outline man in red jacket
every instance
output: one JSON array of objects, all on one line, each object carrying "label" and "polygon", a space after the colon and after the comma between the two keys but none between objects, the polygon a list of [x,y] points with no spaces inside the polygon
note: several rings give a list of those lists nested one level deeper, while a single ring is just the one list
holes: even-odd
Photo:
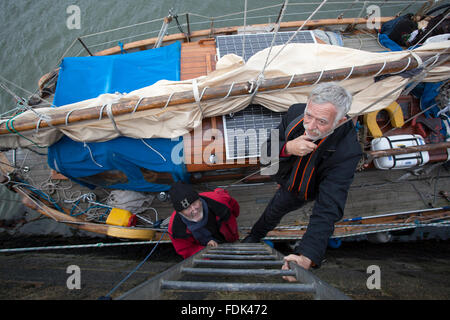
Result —
[{"label": "man in red jacket", "polygon": [[239,236],[236,218],[239,216],[239,206],[236,200],[229,195],[226,190],[218,188],[211,192],[206,192],[199,194],[189,185],[178,181],[169,192],[170,197],[175,210],[171,216],[168,232],[177,253],[186,259],[201,250],[206,246],[216,247],[220,243],[237,241]]}]

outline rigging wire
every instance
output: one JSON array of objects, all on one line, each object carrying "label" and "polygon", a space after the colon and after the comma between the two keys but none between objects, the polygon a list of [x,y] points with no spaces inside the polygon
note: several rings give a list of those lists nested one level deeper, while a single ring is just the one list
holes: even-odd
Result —
[{"label": "rigging wire", "polygon": [[162,234],[159,240],[152,249],[149,254],[145,257],[143,261],[138,264],[132,271],[128,273],[128,275],[121,280],[106,296],[98,298],[102,300],[109,299],[111,299],[111,295],[127,280],[147,261],[153,253],[160,243],[166,232],[166,229]]},{"label": "rigging wire", "polygon": [[[269,64],[276,58],[274,56],[274,59],[273,59],[267,64],[267,59],[266,61],[267,66]],[[281,20],[280,18],[280,22],[281,24]],[[326,2],[326,1],[327,0],[323,1]],[[286,3],[288,2],[287,0]],[[301,29],[297,30],[298,31]],[[300,28],[302,28],[301,26]],[[25,90],[24,88],[23,90]],[[309,17],[309,19],[310,19],[310,18]],[[289,42],[289,41],[288,40],[288,42]],[[270,54],[269,53],[269,55],[270,55]],[[268,57],[269,57],[269,56],[268,55]]]}]

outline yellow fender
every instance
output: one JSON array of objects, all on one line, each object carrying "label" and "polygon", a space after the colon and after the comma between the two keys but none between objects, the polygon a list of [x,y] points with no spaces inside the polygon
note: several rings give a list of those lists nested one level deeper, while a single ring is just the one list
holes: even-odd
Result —
[{"label": "yellow fender", "polygon": [[[404,124],[404,120],[403,113],[401,107],[397,102],[393,102],[387,107],[383,109],[388,112],[390,119],[392,127],[401,128]],[[377,138],[382,137],[382,132],[378,125],[377,120],[376,122],[377,114],[382,110],[378,110],[364,115],[364,123],[368,129],[372,137]]]}]

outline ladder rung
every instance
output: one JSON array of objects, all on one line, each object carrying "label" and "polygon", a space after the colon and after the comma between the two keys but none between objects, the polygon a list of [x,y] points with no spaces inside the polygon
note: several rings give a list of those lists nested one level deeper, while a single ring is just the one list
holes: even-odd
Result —
[{"label": "ladder rung", "polygon": [[211,266],[216,265],[226,265],[231,266],[229,265],[246,266],[281,266],[285,263],[284,262],[283,260],[269,260],[265,261],[249,260],[210,260],[194,259],[193,261],[194,265],[207,265]]},{"label": "ladder rung", "polygon": [[260,249],[264,248],[265,250],[267,247],[267,246],[263,244],[220,244],[218,248],[223,249],[230,249],[228,248],[237,249],[242,249],[246,250],[251,249]]},{"label": "ladder rung", "polygon": [[273,260],[277,258],[276,256],[270,255],[235,255],[215,254],[202,254],[202,257],[212,259],[221,259],[242,260]]},{"label": "ladder rung", "polygon": [[207,253],[222,254],[241,254],[239,255],[249,254],[249,255],[253,254],[268,255],[272,253],[264,249],[262,250],[242,250],[222,249],[211,249],[207,251],[209,252]]},{"label": "ladder rung", "polygon": [[247,276],[295,276],[295,272],[291,270],[271,269],[268,270],[264,269],[233,269],[211,268],[182,268],[182,272],[186,274],[195,275],[231,275],[238,276],[242,275]]},{"label": "ladder rung", "polygon": [[[218,248],[205,248],[202,252],[188,258],[158,275],[150,279],[119,297],[119,299],[159,299],[162,289],[184,290],[189,291],[199,290],[208,291],[236,291],[259,292],[303,292],[314,293],[316,299],[350,299],[346,295],[319,279],[313,274],[292,262],[289,263],[289,270],[279,270],[285,263],[280,253],[264,244],[224,245],[220,244]],[[264,281],[260,283],[251,283],[180,281],[172,281],[180,278],[181,274],[208,276],[217,281],[220,275],[227,276],[293,276],[301,282],[291,283],[272,283]],[[232,255],[222,254],[213,254],[212,249],[217,251],[224,250],[241,251]],[[258,251],[266,248],[265,254],[253,255],[245,255],[249,251]],[[213,258],[222,257],[230,257],[234,259],[201,259],[201,256]],[[267,260],[268,257],[273,258],[274,255],[279,260]],[[257,260],[249,260],[249,257],[257,257]],[[204,268],[197,268],[197,266],[204,266]],[[268,256],[267,251],[272,254]]]},{"label": "ladder rung", "polygon": [[183,281],[168,281],[164,280],[161,283],[161,289],[178,290],[200,290],[223,291],[237,291],[260,292],[302,292],[315,293],[314,285],[310,284],[290,283],[236,283],[214,282],[205,282]]}]

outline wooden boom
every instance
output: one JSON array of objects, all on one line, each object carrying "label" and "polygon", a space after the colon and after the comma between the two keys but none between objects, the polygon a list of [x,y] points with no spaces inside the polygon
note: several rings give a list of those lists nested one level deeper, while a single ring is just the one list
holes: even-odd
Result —
[{"label": "wooden boom", "polygon": [[413,153],[425,151],[430,151],[434,150],[450,148],[450,140],[445,142],[415,146],[400,148],[389,149],[372,151],[366,151],[365,153],[367,157],[368,162],[372,161],[375,158],[390,156],[396,155]]},{"label": "wooden boom", "polygon": [[[395,73],[410,70],[418,67],[418,62],[412,58],[406,58],[396,61],[385,63],[379,63],[351,68],[343,68],[330,70],[322,72],[315,72],[299,75],[295,75],[291,81],[291,76],[286,76],[267,79],[259,86],[258,92],[267,92],[282,89],[290,82],[290,87],[295,87],[311,85],[315,83],[319,80],[322,82],[343,80],[343,79]],[[72,123],[99,119],[100,113],[102,106],[95,106],[93,107],[73,110],[67,119],[67,111],[57,110],[53,113],[49,122],[44,119],[22,120],[19,118],[15,119],[13,125],[16,132],[32,130],[53,126],[60,126]],[[190,90],[181,92],[174,93],[168,104],[166,104],[171,95],[143,98],[135,112],[159,108],[162,108],[167,105],[173,106],[196,102],[193,92]],[[236,83],[230,93],[230,85],[224,85],[212,88],[207,88],[202,97],[202,101],[222,98],[226,96],[235,96],[253,94],[250,92],[251,84],[247,80],[246,82]],[[121,99],[118,103],[112,104],[111,109],[113,116],[119,116],[133,112],[138,101],[137,99]],[[12,133],[7,128],[7,121],[0,124],[0,135]],[[421,54],[420,57],[424,60],[436,56],[432,54]],[[436,62],[448,59],[449,54],[441,54]],[[102,117],[108,117],[106,110],[102,110]]]}]

